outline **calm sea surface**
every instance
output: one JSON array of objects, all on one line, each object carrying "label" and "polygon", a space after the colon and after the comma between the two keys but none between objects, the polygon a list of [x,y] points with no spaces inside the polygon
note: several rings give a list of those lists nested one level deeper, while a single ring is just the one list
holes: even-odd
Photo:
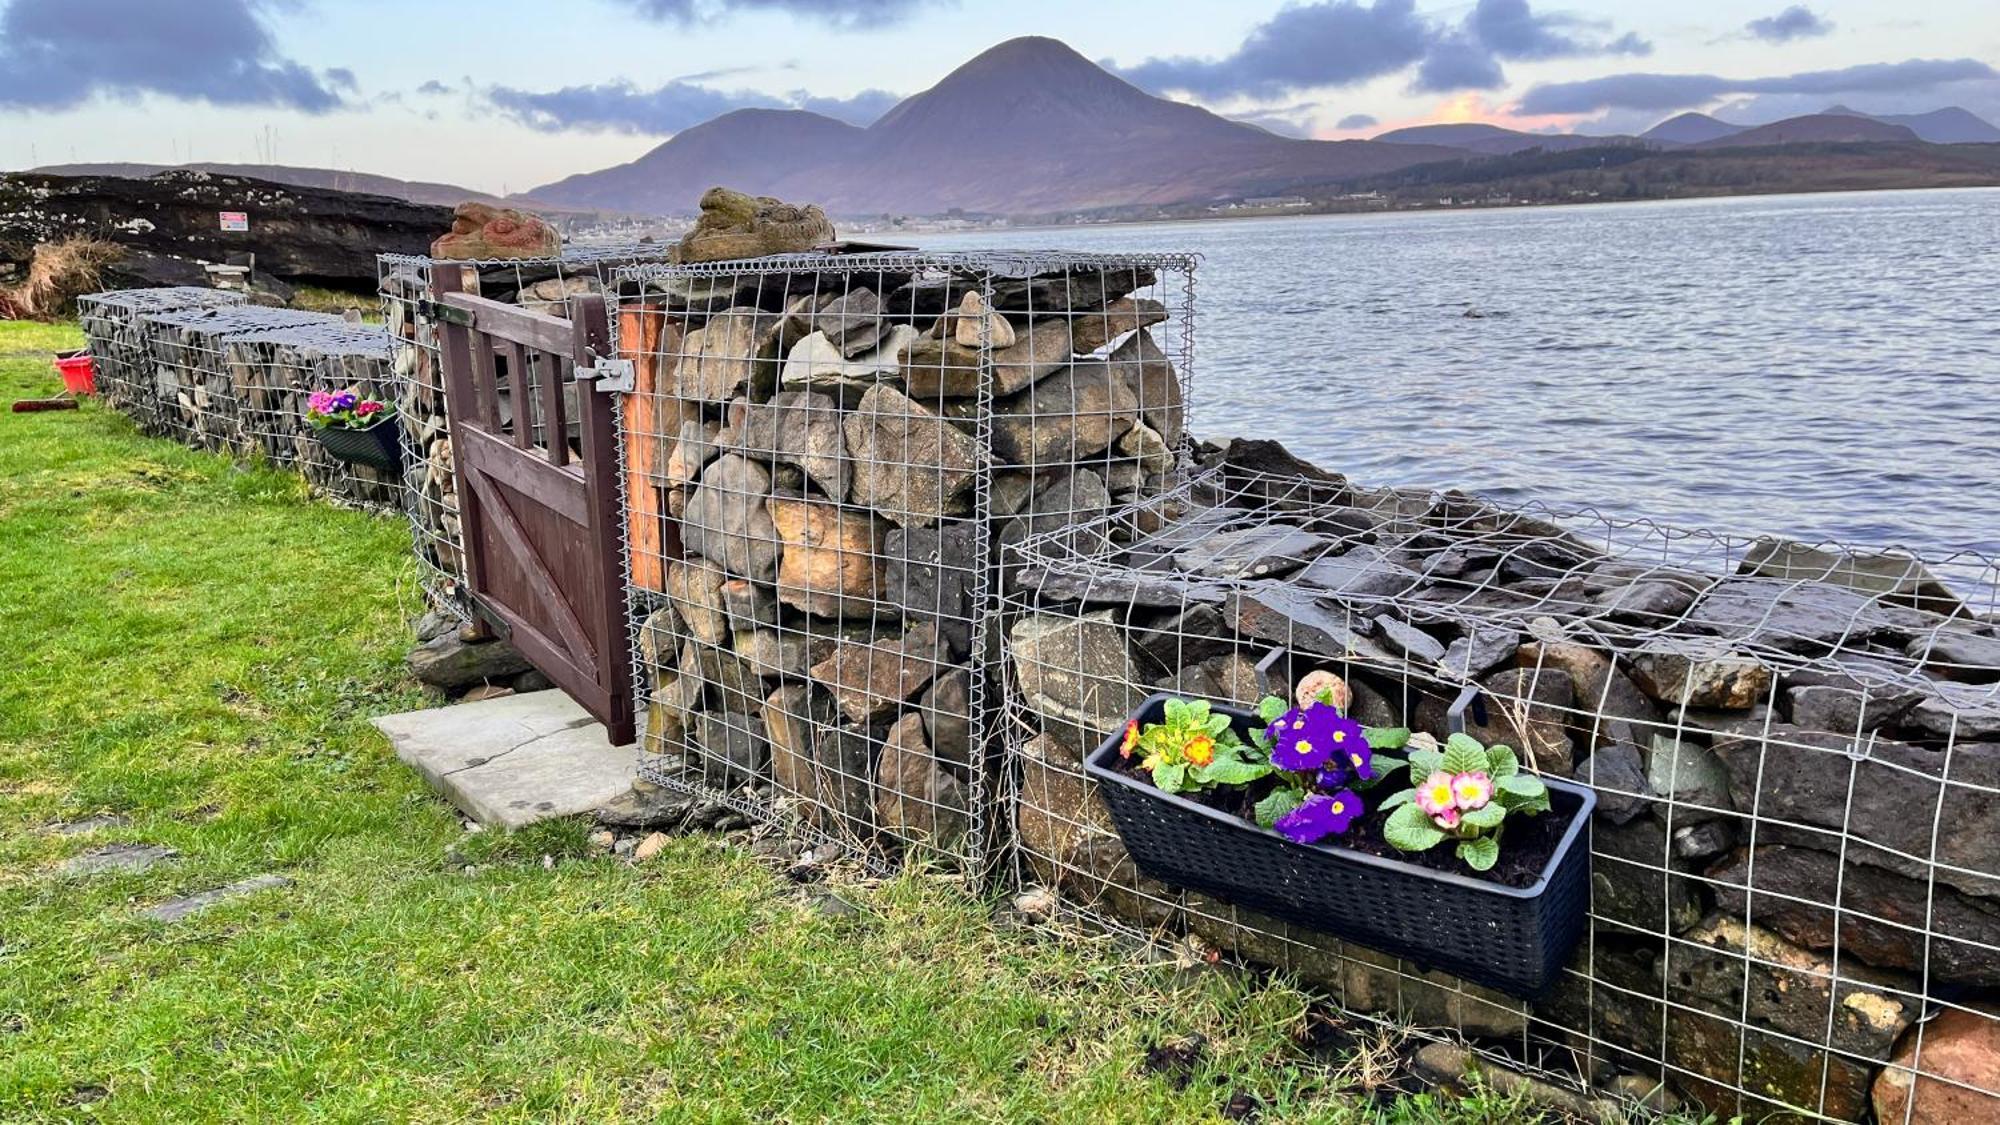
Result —
[{"label": "calm sea surface", "polygon": [[1497,498],[1538,499],[1717,530],[2000,554],[2000,189],[1800,196],[1492,211],[1247,220],[924,237],[934,247],[1016,246],[1200,252],[1193,426],[1202,437],[1267,436],[1363,482],[1465,487]]}]

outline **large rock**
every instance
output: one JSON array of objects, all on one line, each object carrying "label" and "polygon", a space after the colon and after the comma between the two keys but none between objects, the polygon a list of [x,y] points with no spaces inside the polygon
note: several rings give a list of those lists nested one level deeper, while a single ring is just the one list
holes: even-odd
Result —
[{"label": "large rock", "polygon": [[790,683],[771,693],[761,711],[771,747],[773,779],[782,792],[801,799],[804,819],[823,830],[865,840],[873,830],[875,745],[866,732],[837,726],[839,717],[830,695],[812,684]]},{"label": "large rock", "polygon": [[938,759],[962,770],[970,770],[973,765],[972,740],[972,673],[963,668],[938,676],[922,698],[919,711],[924,723],[927,742]]},{"label": "large rock", "polygon": [[958,655],[970,653],[975,611],[972,601],[972,581],[983,563],[981,528],[968,521],[949,521],[933,528],[895,528],[884,537],[884,598],[902,609],[905,620],[932,622]]},{"label": "large rock", "polygon": [[732,641],[734,651],[760,676],[769,679],[804,677],[812,666],[825,658],[836,642],[835,638],[794,628],[754,628],[735,631]]},{"label": "large rock", "polygon": [[862,618],[875,616],[881,609],[882,577],[878,565],[884,525],[870,513],[805,498],[773,497],[767,503],[768,518],[784,548],[776,575],[778,598],[786,604],[818,616]]},{"label": "large rock", "polygon": [[701,482],[687,503],[681,529],[685,548],[717,564],[732,575],[763,583],[773,582],[778,573],[781,548],[778,534],[765,505],[771,489],[771,475],[764,467],[739,456],[727,455],[718,458],[702,475]]},{"label": "large rock", "polygon": [[1871,1095],[1876,1120],[1887,1125],[1970,1125],[1975,1122],[2000,1121],[2000,1009],[1983,1006],[1974,1008],[1947,1008],[1908,1036],[1876,1080]]},{"label": "large rock", "polygon": [[1212,657],[1188,666],[1156,684],[1158,688],[1188,697],[1199,698],[1251,708],[1266,694],[1266,685],[1255,664],[1240,654],[1232,652]]},{"label": "large rock", "polygon": [[1667,831],[1653,818],[1643,817],[1619,826],[1600,820],[1592,826],[1591,910],[1595,927],[1620,936],[1681,934],[1700,922],[1704,912],[1699,878],[1694,866],[1673,856]]},{"label": "large rock", "polygon": [[1158,433],[1169,447],[1177,447],[1184,437],[1185,412],[1180,379],[1167,355],[1157,346],[1150,333],[1140,332],[1113,351],[1107,361],[1113,374],[1122,380],[1136,401],[1144,424]]},{"label": "large rock", "polygon": [[1273,523],[1222,532],[1181,549],[1174,556],[1175,565],[1185,571],[1205,577],[1232,579],[1278,577],[1298,570],[1334,549],[1333,540],[1290,525]]},{"label": "large rock", "polygon": [[1002,464],[1019,467],[1038,467],[1076,463],[1102,453],[1137,422],[1140,403],[1120,372],[1107,361],[1083,360],[1043,379],[1012,398],[994,402],[991,422],[993,451]]},{"label": "large rock", "polygon": [[711,711],[699,714],[696,721],[695,738],[702,754],[704,777],[727,787],[751,784],[763,778],[769,763],[769,752],[761,718],[751,713],[735,711]]},{"label": "large rock", "polygon": [[1747,551],[1739,569],[1739,573],[1795,582],[1804,581],[1831,583],[1891,602],[1948,616],[1963,612],[1962,601],[1918,559],[1892,552],[1836,551],[1780,539],[1762,538]]},{"label": "large rock", "polygon": [[1267,586],[1228,595],[1224,615],[1238,633],[1287,647],[1292,650],[1337,661],[1351,659],[1377,662],[1389,668],[1401,668],[1401,660],[1371,636],[1375,630],[1373,619],[1354,613],[1325,607],[1307,591],[1283,586]]},{"label": "large rock", "polygon": [[408,653],[406,663],[412,675],[420,682],[433,687],[449,690],[470,687],[495,680],[510,678],[528,670],[532,665],[510,646],[498,639],[467,644],[452,631],[419,646]]},{"label": "large rock", "polygon": [[1920,660],[1927,671],[1944,678],[1972,683],[1993,683],[2000,680],[2000,637],[1978,633],[1962,628],[1941,628],[1912,639],[1905,648],[1908,656]]},{"label": "large rock", "polygon": [[1733,810],[1730,788],[1730,773],[1712,751],[1700,745],[1655,732],[1647,740],[1644,755],[1647,783],[1654,794],[1670,799],[1672,821],[1677,827],[1727,817]]},{"label": "large rock", "polygon": [[908,392],[924,402],[939,398],[971,398],[979,395],[990,359],[991,393],[997,396],[1012,395],[1063,368],[1073,355],[1069,325],[1060,319],[1039,320],[1018,331],[1012,344],[988,351],[950,339],[921,339],[908,349],[903,372]]},{"label": "large rock", "polygon": [[867,644],[842,640],[828,657],[812,668],[812,677],[829,688],[842,712],[855,722],[871,723],[889,716],[928,685],[939,672],[944,654],[935,627],[919,624],[900,638]]},{"label": "large rock", "polygon": [[1017,687],[1028,704],[1073,745],[1091,745],[1119,728],[1145,695],[1126,643],[1125,631],[1108,611],[1073,617],[1032,614],[1015,622],[1011,630],[1011,650]]},{"label": "large rock", "polygon": [[480,261],[558,257],[561,251],[561,235],[546,222],[533,214],[510,208],[497,208],[485,203],[469,201],[458,205],[454,211],[450,231],[434,240],[429,255],[439,260]]},{"label": "large rock", "polygon": [[1076,354],[1086,355],[1133,332],[1166,321],[1167,313],[1164,303],[1149,298],[1123,297],[1106,305],[1102,309],[1082,311],[1069,318],[1073,348]]},{"label": "large rock", "polygon": [[[1408,592],[1422,585],[1423,578],[1383,549],[1367,544],[1358,544],[1338,554],[1323,554],[1292,577],[1292,581],[1324,591],[1336,597],[1368,602]],[[1476,675],[1500,663],[1501,656],[1472,674]],[[1513,655],[1513,645],[1509,644],[1505,656]]]},{"label": "large rock", "polygon": [[1113,499],[1103,476],[1093,469],[1079,468],[1068,471],[1057,470],[1041,474],[1022,513],[1002,524],[999,540],[1004,547],[1018,544],[1030,536],[1048,536],[1038,547],[1042,554],[1060,557],[1096,557],[1110,553],[1115,547],[1107,521],[1101,518],[1112,509]]},{"label": "large rock", "polygon": [[920,333],[910,325],[896,324],[888,329],[885,337],[871,348],[857,353],[848,352],[822,332],[811,332],[790,348],[780,372],[779,381],[783,388],[824,392],[835,398],[843,409],[852,409],[868,388],[901,372],[909,349],[920,337]]},{"label": "large rock", "polygon": [[900,526],[928,526],[957,509],[960,496],[973,481],[981,461],[978,443],[928,409],[892,388],[882,385],[871,387],[844,421],[847,446],[856,466],[851,494],[855,503],[871,507]]},{"label": "large rock", "polygon": [[875,808],[879,828],[904,844],[948,856],[961,853],[971,833],[970,793],[966,784],[942,768],[926,744],[921,716],[908,714],[891,727],[878,760]]},{"label": "large rock", "polygon": [[1036,880],[1061,890],[1067,899],[1082,907],[1099,909],[1148,929],[1170,926],[1178,918],[1177,893],[1152,879],[1141,876],[1123,845],[1094,786],[1082,775],[1078,750],[1053,734],[1043,733],[1029,740],[1021,749],[1021,792],[1013,810],[1022,857]]},{"label": "large rock", "polygon": [[1715,634],[1738,646],[1761,645],[1786,651],[1816,655],[1838,648],[1855,648],[1881,635],[1907,636],[1938,620],[1918,611],[1876,601],[1866,594],[1834,585],[1752,577],[1732,577],[1715,584],[1696,603],[1686,617],[1687,627]]},{"label": "large rock", "polygon": [[1964,740],[2000,740],[2000,691],[1989,685],[1973,685],[1941,681],[1934,683],[1925,695],[1909,712],[1906,720],[1909,725],[1938,739]]},{"label": "large rock", "polygon": [[2000,985],[2000,903],[1909,878],[1849,859],[1844,865],[1833,852],[1785,844],[1762,844],[1770,830],[1760,825],[1756,849],[1741,849],[1709,870],[1720,910],[1734,917],[1745,916],[1803,947],[1831,951],[1837,938],[1842,955],[1881,967],[1929,974],[1933,981],[1989,987]]},{"label": "large rock", "polygon": [[1632,658],[1633,679],[1653,699],[1674,706],[1714,709],[1744,710],[1770,700],[1773,678],[1770,667],[1758,659],[1706,640],[1661,638],[1644,645]]},{"label": "large rock", "polygon": [[746,394],[755,401],[769,396],[777,377],[777,361],[785,317],[751,306],[735,306],[714,315],[704,325],[686,334],[675,373],[676,390],[680,397],[722,403]]},{"label": "large rock", "polygon": [[718,441],[720,428],[717,424],[691,418],[682,421],[665,459],[664,482],[671,496],[678,496],[680,507],[674,514],[684,511],[686,491],[698,480],[704,468],[724,451]]},{"label": "large rock", "polygon": [[688,635],[706,644],[723,644],[730,633],[730,623],[725,613],[721,590],[729,576],[699,557],[671,561],[666,567],[664,581],[665,591],[673,600],[673,607],[686,627]]},{"label": "large rock", "polygon": [[1609,725],[1621,720],[1643,730],[1660,722],[1659,708],[1617,667],[1609,656],[1588,645],[1570,641],[1533,641],[1519,647],[1516,659],[1522,668],[1551,667],[1569,675],[1578,709],[1584,715],[1576,722],[1585,747],[1602,747],[1609,739]]},{"label": "large rock", "polygon": [[1734,806],[1759,818],[1758,839],[1839,850],[1843,845],[1850,859],[1924,881],[1933,878],[1971,894],[2000,898],[2000,763],[2000,743],[1965,743],[1946,753],[1877,738],[1867,743],[1865,756],[1856,755],[1853,737],[1773,723],[1768,734],[1718,740],[1714,751],[1727,768]]},{"label": "large rock", "polygon": [[812,327],[844,357],[851,358],[876,348],[890,328],[890,322],[884,318],[882,302],[876,293],[867,288],[857,288],[847,292],[829,302],[817,311],[812,320]]},{"label": "large rock", "polygon": [[[1571,776],[1577,752],[1567,730],[1577,703],[1568,676],[1554,669],[1515,668],[1502,670],[1482,680],[1483,695],[1465,712],[1465,732],[1485,745],[1505,744],[1517,750],[1524,765],[1563,777]],[[1418,704],[1415,720],[1416,728],[1442,736],[1448,729],[1448,698],[1426,695]]]},{"label": "large rock", "polygon": [[747,406],[735,428],[737,450],[750,459],[765,463],[779,461],[795,465],[830,499],[839,503],[847,498],[850,472],[841,414],[834,398],[813,392],[787,391],[776,394],[768,404]]},{"label": "large rock", "polygon": [[1633,743],[1613,742],[1600,748],[1576,766],[1575,779],[1592,787],[1597,793],[1598,803],[1595,815],[1614,824],[1626,824],[1650,809],[1653,796],[1640,752]]}]

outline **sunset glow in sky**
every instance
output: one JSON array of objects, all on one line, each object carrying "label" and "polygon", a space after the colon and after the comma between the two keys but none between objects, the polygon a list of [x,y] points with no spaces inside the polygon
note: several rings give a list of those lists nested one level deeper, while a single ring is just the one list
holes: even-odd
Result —
[{"label": "sunset glow in sky", "polygon": [[678,131],[739,106],[797,106],[865,124],[994,43],[1023,34],[1053,35],[1144,88],[1292,135],[1348,139],[1420,122],[1483,121],[1522,129],[1633,133],[1689,108],[1752,124],[1844,104],[1871,113],[1917,112],[1956,103],[2000,124],[2000,5],[1987,0],[1632,3],[1609,0],[1337,0],[1195,4],[1021,0],[1001,5],[912,0],[486,0],[476,7],[438,0],[0,0],[0,169],[76,161],[243,161],[334,167],[517,192],[568,174],[631,160]]}]

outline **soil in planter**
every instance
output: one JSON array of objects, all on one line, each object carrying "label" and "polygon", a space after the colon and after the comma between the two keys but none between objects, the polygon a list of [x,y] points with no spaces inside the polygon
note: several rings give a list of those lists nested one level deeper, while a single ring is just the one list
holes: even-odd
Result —
[{"label": "soil in planter", "polygon": [[[1399,779],[1391,779],[1361,795],[1371,811],[1352,823],[1346,833],[1323,842],[1331,846],[1520,889],[1534,885],[1561,842],[1570,818],[1558,809],[1527,817],[1509,816],[1500,839],[1501,855],[1495,866],[1484,873],[1471,871],[1455,854],[1455,845],[1448,840],[1423,853],[1402,852],[1388,843],[1381,832],[1390,813],[1375,807],[1377,803],[1405,787]],[[1195,801],[1254,824],[1254,805],[1276,786],[1265,781],[1242,790],[1183,795]],[[1135,763],[1124,768],[1129,776],[1151,785],[1151,773]]]}]

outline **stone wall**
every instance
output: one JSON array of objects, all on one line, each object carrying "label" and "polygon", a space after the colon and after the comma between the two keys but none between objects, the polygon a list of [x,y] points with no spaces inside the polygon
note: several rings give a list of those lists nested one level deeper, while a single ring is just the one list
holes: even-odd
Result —
[{"label": "stone wall", "polygon": [[990,723],[998,641],[991,619],[997,546],[1108,511],[1163,488],[1184,444],[1182,388],[1173,358],[1186,344],[1185,261],[861,254],[643,271],[643,288],[620,306],[620,345],[639,362],[639,393],[626,398],[632,580],[652,771],[663,780],[730,794],[878,857],[912,854],[972,866],[996,845]]},{"label": "stone wall", "polygon": [[398,397],[388,334],[382,328],[337,322],[257,332],[230,338],[224,345],[224,362],[235,390],[237,426],[242,447],[259,451],[272,464],[293,469],[305,477],[315,494],[337,503],[379,510],[403,510],[401,474],[367,465],[342,463],[330,456],[306,417],[307,400],[314,391],[352,390],[363,396],[394,402]]},{"label": "stone wall", "polygon": [[[1084,908],[1151,930],[1165,927],[1303,974],[1357,1009],[1455,1030],[1517,1052],[1524,1041],[1565,1047],[1582,1080],[1641,1073],[1716,1114],[1862,1120],[1878,1082],[1909,1088],[1911,1030],[1927,1011],[1994,1001],[2000,973],[2000,569],[1957,556],[1958,591],[1918,559],[1663,531],[1627,533],[1546,510],[1509,511],[1459,494],[1366,489],[1298,463],[1268,443],[1238,442],[1204,456],[1209,473],[1177,493],[1029,543],[1014,562],[1003,610],[1012,683],[1010,749],[1020,779],[1014,819],[1024,874]],[[1515,746],[1537,770],[1594,786],[1592,929],[1553,996],[1533,1006],[1139,876],[1079,761],[1154,689],[1246,703],[1318,666],[1347,675],[1362,723],[1447,733],[1450,703],[1470,684],[1469,734]],[[1077,543],[1113,544],[1101,557],[1085,557]],[[1277,650],[1268,684],[1257,666]]]},{"label": "stone wall", "polygon": [[243,294],[215,289],[184,286],[108,291],[78,298],[79,323],[94,359],[95,382],[106,403],[131,417],[145,434],[164,433],[155,377],[149,357],[146,330],[140,322],[141,315],[197,308],[237,307],[244,304]]},{"label": "stone wall", "polygon": [[245,305],[230,307],[205,307],[144,314],[138,320],[144,337],[161,433],[191,447],[242,456],[255,452],[255,443],[248,440],[238,417],[238,390],[223,351],[232,339],[279,329],[340,324],[337,317],[298,310]]}]

